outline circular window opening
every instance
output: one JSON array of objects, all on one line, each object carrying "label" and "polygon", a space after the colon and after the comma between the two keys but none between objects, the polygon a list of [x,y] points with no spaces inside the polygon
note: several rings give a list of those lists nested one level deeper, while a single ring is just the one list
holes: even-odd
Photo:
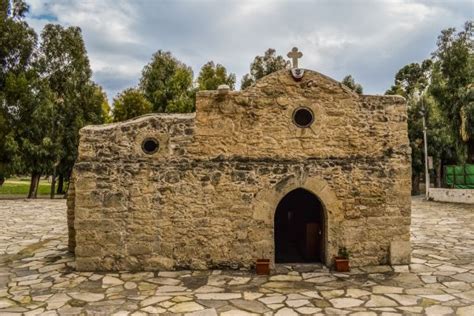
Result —
[{"label": "circular window opening", "polygon": [[159,142],[154,138],[146,138],[142,143],[142,150],[147,154],[153,154],[158,151],[159,147]]},{"label": "circular window opening", "polygon": [[312,124],[314,120],[314,116],[312,110],[306,107],[300,107],[295,110],[293,114],[293,120],[295,124],[299,127],[304,128],[308,127]]}]

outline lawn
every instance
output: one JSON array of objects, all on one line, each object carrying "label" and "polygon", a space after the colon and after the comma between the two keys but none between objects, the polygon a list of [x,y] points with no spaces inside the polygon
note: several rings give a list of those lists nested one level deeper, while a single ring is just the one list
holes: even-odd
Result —
[{"label": "lawn", "polygon": [[[30,183],[30,179],[26,178],[11,178],[6,180],[2,186],[0,186],[0,196],[22,196],[27,197],[29,190]],[[38,192],[38,196],[43,195],[49,195],[50,193],[51,184],[47,180],[41,179],[40,182]]]}]

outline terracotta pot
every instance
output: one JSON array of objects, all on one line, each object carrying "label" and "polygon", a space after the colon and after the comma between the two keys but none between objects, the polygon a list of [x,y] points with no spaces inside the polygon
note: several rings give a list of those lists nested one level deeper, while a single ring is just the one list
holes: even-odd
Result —
[{"label": "terracotta pot", "polygon": [[349,272],[350,270],[349,263],[349,259],[344,258],[340,257],[335,257],[335,267],[336,271],[341,272]]},{"label": "terracotta pot", "polygon": [[270,273],[270,260],[268,259],[257,259],[256,264],[256,271],[257,275],[269,275]]}]

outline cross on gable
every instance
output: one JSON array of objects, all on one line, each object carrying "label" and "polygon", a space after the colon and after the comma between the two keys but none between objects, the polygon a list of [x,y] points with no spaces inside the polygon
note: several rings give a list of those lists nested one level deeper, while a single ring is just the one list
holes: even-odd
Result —
[{"label": "cross on gable", "polygon": [[297,47],[293,47],[293,49],[287,54],[287,58],[288,57],[292,59],[292,68],[298,68],[298,59],[302,57],[303,55],[303,53],[298,51],[298,49]]}]

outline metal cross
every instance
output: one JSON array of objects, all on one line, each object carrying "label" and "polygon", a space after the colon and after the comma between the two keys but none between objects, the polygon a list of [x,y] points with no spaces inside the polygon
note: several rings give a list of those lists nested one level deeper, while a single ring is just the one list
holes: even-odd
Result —
[{"label": "metal cross", "polygon": [[293,47],[293,49],[287,54],[287,58],[288,57],[292,59],[292,68],[298,68],[298,59],[302,57],[303,55],[303,53],[298,51],[298,49],[297,47]]}]

